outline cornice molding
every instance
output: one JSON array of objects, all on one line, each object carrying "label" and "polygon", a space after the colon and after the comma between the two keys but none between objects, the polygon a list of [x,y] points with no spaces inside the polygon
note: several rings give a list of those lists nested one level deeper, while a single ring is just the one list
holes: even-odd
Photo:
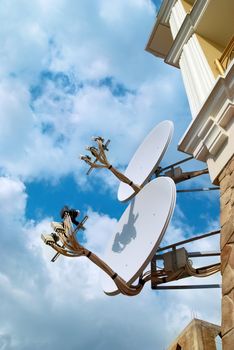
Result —
[{"label": "cornice molding", "polygon": [[210,163],[214,168],[209,170],[212,178],[215,179],[221,170],[220,167],[229,160],[228,158],[233,155],[234,151],[233,143],[234,143],[233,135],[234,125],[234,60],[229,67],[224,77],[220,76],[217,80],[215,85],[207,99],[203,105],[195,119],[191,123],[185,134],[180,142],[178,146],[179,150],[192,155],[197,159],[206,162]]},{"label": "cornice molding", "polygon": [[156,21],[153,28],[151,32],[145,48],[145,50],[159,57],[164,58],[165,58],[165,55],[159,54],[161,53],[152,48],[152,43],[157,32],[159,25],[162,25],[168,27],[169,32],[170,31],[169,20],[172,6],[173,7],[177,0],[164,0],[157,15]]},{"label": "cornice molding", "polygon": [[171,12],[172,7],[173,7],[177,0],[164,0],[162,5],[161,5],[160,9],[158,13],[157,20],[157,22],[159,22],[163,24],[167,24],[169,23],[169,19]]}]

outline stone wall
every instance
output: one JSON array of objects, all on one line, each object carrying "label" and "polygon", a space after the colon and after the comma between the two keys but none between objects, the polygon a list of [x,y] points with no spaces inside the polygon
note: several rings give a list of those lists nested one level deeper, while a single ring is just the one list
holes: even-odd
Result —
[{"label": "stone wall", "polygon": [[197,319],[193,319],[187,326],[173,342],[167,350],[216,350],[216,345],[215,340],[216,336],[220,333],[220,327],[214,324],[201,320]]},{"label": "stone wall", "polygon": [[221,263],[222,285],[222,322],[221,327],[223,350],[230,350],[234,349],[234,157],[233,157],[226,166],[219,177],[220,191],[220,212],[221,234],[221,239],[220,243],[221,249]]}]

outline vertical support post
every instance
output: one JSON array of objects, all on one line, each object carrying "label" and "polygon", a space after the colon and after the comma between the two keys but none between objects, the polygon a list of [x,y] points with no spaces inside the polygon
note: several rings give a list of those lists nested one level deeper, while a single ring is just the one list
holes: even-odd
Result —
[{"label": "vertical support post", "polygon": [[220,211],[221,233],[220,241],[221,251],[221,263],[222,285],[222,322],[221,326],[222,342],[222,350],[228,350],[232,348],[234,343],[234,156],[233,156],[221,173],[219,177],[220,189],[221,190],[220,205],[221,213]]},{"label": "vertical support post", "polygon": [[[156,272],[157,268],[156,263],[156,255],[154,255],[151,261],[151,273],[152,273]],[[156,288],[156,285],[153,281],[153,279],[151,279],[151,287],[153,290],[155,286]]]}]

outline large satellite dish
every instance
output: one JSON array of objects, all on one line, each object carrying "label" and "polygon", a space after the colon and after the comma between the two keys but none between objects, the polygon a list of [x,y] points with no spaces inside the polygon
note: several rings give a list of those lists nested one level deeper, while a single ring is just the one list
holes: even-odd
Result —
[{"label": "large satellite dish", "polygon": [[[105,262],[129,284],[133,283],[141,274],[150,262],[158,247],[166,230],[174,210],[176,198],[176,188],[173,180],[167,177],[160,177],[152,181],[145,186],[132,201],[124,212],[117,225],[114,233],[107,247],[104,258]],[[103,273],[102,278],[102,286],[105,293],[109,295],[114,295],[119,293],[116,285],[110,277]]]},{"label": "large satellite dish", "polygon": [[[132,182],[140,186],[144,186],[145,184],[150,178],[157,168],[161,160],[169,145],[173,135],[174,127],[172,121],[166,120],[157,125],[147,136],[138,148],[125,171],[124,175],[128,178],[132,180]],[[119,186],[118,193],[118,199],[121,201],[126,201],[132,198],[136,194],[130,186],[123,182],[121,182]]]}]

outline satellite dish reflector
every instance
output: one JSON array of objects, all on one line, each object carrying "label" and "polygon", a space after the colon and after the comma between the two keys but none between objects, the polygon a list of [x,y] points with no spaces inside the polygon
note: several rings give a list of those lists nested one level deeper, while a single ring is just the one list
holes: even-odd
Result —
[{"label": "satellite dish reflector", "polygon": [[[114,233],[106,249],[103,259],[113,270],[129,284],[133,283],[141,274],[152,259],[161,241],[166,230],[174,210],[176,197],[176,190],[174,181],[170,178],[166,177],[159,177],[146,185],[132,201],[127,208],[118,222]],[[119,293],[115,284],[110,277],[103,273],[102,276],[102,286],[105,293],[109,295],[115,295]]]},{"label": "satellite dish reflector", "polygon": [[[138,148],[125,171],[124,175],[128,178],[134,183],[141,186],[147,182],[158,166],[171,141],[174,129],[173,123],[169,119],[158,124],[147,136]],[[119,186],[118,193],[118,199],[121,201],[126,201],[132,198],[135,194],[134,190],[128,185],[122,182],[121,182]]]}]

